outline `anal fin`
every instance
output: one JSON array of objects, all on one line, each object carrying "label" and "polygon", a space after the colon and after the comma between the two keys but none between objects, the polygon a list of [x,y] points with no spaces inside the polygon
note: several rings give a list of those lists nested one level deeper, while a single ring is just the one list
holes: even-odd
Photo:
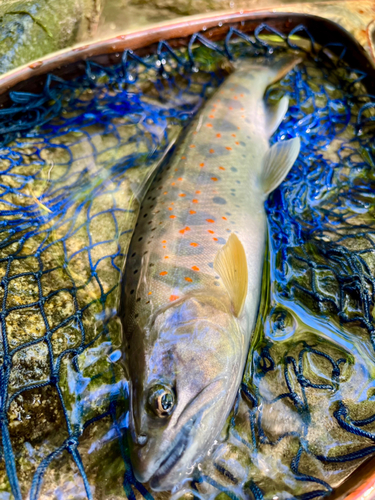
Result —
[{"label": "anal fin", "polygon": [[292,167],[298,156],[300,149],[300,138],[298,137],[285,141],[281,141],[273,145],[266,153],[263,160],[263,169],[261,179],[261,183],[266,196],[279,186],[285,178]]}]

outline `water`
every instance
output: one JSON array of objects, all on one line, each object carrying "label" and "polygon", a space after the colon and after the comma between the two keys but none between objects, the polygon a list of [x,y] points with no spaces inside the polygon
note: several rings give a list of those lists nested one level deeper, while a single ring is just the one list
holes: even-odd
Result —
[{"label": "water", "polygon": [[[200,47],[193,50],[194,67],[181,67],[188,55],[183,50],[175,60],[163,52],[164,63],[155,64],[157,57],[146,59],[146,67],[128,53],[118,67],[105,70],[90,64],[84,77],[72,84],[60,83],[40,96],[14,95],[20,110],[3,120],[9,134],[4,137],[1,153],[1,265],[3,312],[1,409],[7,411],[8,422],[3,420],[3,455],[0,491],[42,498],[150,498],[150,493],[132,477],[125,436],[127,421],[127,388],[121,364],[121,333],[115,314],[120,274],[138,208],[132,193],[172,139],[185,125],[231,69],[224,52]],[[270,266],[266,266],[261,313],[253,340],[240,394],[222,436],[174,498],[198,496],[203,498],[312,498],[326,495],[374,451],[374,348],[373,329],[374,285],[374,220],[372,211],[374,186],[373,106],[360,82],[361,74],[322,54],[318,62],[308,57],[301,67],[271,89],[266,98],[272,103],[289,92],[292,107],[272,141],[300,135],[303,143],[300,157],[288,178],[268,201]],[[237,43],[230,45],[233,55],[263,56],[264,49]],[[168,492],[154,495],[154,499],[172,496]],[[280,45],[267,39],[275,51]]]}]

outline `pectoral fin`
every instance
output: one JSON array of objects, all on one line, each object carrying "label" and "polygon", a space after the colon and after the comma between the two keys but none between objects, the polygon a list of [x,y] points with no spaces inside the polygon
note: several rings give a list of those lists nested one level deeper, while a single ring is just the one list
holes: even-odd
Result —
[{"label": "pectoral fin", "polygon": [[285,116],[289,106],[289,100],[288,96],[284,96],[275,106],[268,107],[267,112],[267,130],[270,138],[278,128]]},{"label": "pectoral fin", "polygon": [[214,268],[222,280],[231,300],[235,316],[240,316],[246,299],[248,283],[248,272],[246,255],[242,244],[236,235],[233,232],[229,237],[225,245],[220,249],[215,258],[214,263]]},{"label": "pectoral fin", "polygon": [[263,168],[261,181],[264,192],[266,196],[279,186],[286,176],[297,158],[300,150],[300,141],[299,137],[297,137],[286,141],[282,141],[275,144],[268,150],[264,157],[263,164]]}]

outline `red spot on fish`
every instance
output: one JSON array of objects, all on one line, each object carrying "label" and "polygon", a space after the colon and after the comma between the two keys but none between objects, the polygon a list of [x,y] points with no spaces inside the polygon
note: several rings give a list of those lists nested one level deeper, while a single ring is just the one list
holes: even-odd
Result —
[{"label": "red spot on fish", "polygon": [[185,231],[190,231],[190,227],[186,226],[188,227],[185,227]]},{"label": "red spot on fish", "polygon": [[178,231],[182,234],[185,234],[183,233],[190,230],[190,228],[189,227],[185,227],[185,228]]},{"label": "red spot on fish", "polygon": [[209,114],[209,118],[214,119],[214,115],[212,113],[210,116]]},{"label": "red spot on fish", "polygon": [[172,211],[174,209],[172,207],[168,207],[168,210]]},{"label": "red spot on fish", "polygon": [[167,246],[163,246],[163,249],[167,248],[165,247]]},{"label": "red spot on fish", "polygon": [[201,270],[196,266],[192,266],[192,270],[197,271]]},{"label": "red spot on fish", "polygon": [[232,148],[228,146],[225,148],[228,150],[232,150]]},{"label": "red spot on fish", "polygon": [[205,125],[208,127],[212,127],[212,125],[213,124],[209,123]]},{"label": "red spot on fish", "polygon": [[214,237],[213,239],[214,241],[218,241],[218,238]]},{"label": "red spot on fish", "polygon": [[209,153],[213,154],[215,152],[214,149],[210,149],[209,152]]},{"label": "red spot on fish", "polygon": [[239,98],[236,96],[234,96],[234,99],[237,100]]},{"label": "red spot on fish", "polygon": [[218,181],[218,178],[214,177],[211,177],[211,180],[215,182]]},{"label": "red spot on fish", "polygon": [[200,163],[200,167],[204,167],[205,164],[204,163]]},{"label": "red spot on fish", "polygon": [[219,133],[217,133],[216,136],[217,138],[221,138],[221,134]]},{"label": "red spot on fish", "polygon": [[169,193],[167,192],[162,193],[165,195]]},{"label": "red spot on fish", "polygon": [[196,214],[196,211],[192,210],[190,210],[190,214],[193,214],[191,215]]},{"label": "red spot on fish", "polygon": [[219,165],[219,169],[224,171],[226,169],[224,167],[220,166]]},{"label": "red spot on fish", "polygon": [[172,219],[176,218],[176,216],[174,215],[170,215],[171,220]]},{"label": "red spot on fish", "polygon": [[200,245],[199,244],[194,242],[192,242],[191,241],[190,246],[196,247]]},{"label": "red spot on fish", "polygon": [[184,197],[187,195],[183,193],[181,193],[180,195],[179,193],[179,197]]},{"label": "red spot on fish", "polygon": [[241,144],[237,141],[235,141],[235,144],[237,145]]},{"label": "red spot on fish", "polygon": [[175,184],[175,182],[171,183],[172,186],[176,185]]},{"label": "red spot on fish", "polygon": [[185,277],[185,280],[188,282],[192,282],[193,280],[189,277]]},{"label": "red spot on fish", "polygon": [[184,178],[180,177],[179,176],[178,181],[182,181],[183,179]]},{"label": "red spot on fish", "polygon": [[164,276],[168,274],[168,272],[167,271],[163,271],[159,273],[161,274],[159,275]]},{"label": "red spot on fish", "polygon": [[240,127],[238,125],[237,129],[240,130]]},{"label": "red spot on fish", "polygon": [[162,243],[166,243],[168,241],[164,240],[163,239]]},{"label": "red spot on fish", "polygon": [[236,134],[232,134],[231,133],[232,137],[236,137]]},{"label": "red spot on fish", "polygon": [[195,194],[201,194],[201,191],[196,191]]},{"label": "red spot on fish", "polygon": [[172,295],[171,295],[169,299],[170,301],[174,301],[180,298],[178,297],[180,296]]},{"label": "red spot on fish", "polygon": [[148,295],[152,295],[152,292],[150,291],[149,290]]},{"label": "red spot on fish", "polygon": [[222,218],[223,220],[227,220],[227,218],[223,216]]},{"label": "red spot on fish", "polygon": [[241,108],[241,111],[244,111],[244,108]]},{"label": "red spot on fish", "polygon": [[181,159],[185,160],[187,158],[184,156],[182,156]]},{"label": "red spot on fish", "polygon": [[233,107],[230,107],[227,109],[232,110],[233,110]]},{"label": "red spot on fish", "polygon": [[167,259],[170,257],[168,256],[166,256],[163,258]]},{"label": "red spot on fish", "polygon": [[211,234],[214,234],[214,231],[210,230],[207,231]]},{"label": "red spot on fish", "polygon": [[210,223],[214,223],[215,221],[212,219],[206,219],[206,221]]},{"label": "red spot on fish", "polygon": [[199,203],[199,201],[197,199],[193,199],[192,202],[195,203]]},{"label": "red spot on fish", "polygon": [[240,97],[244,97],[244,94],[240,94]]},{"label": "red spot on fish", "polygon": [[197,131],[195,131],[194,130],[193,135],[196,135],[197,133]]},{"label": "red spot on fish", "polygon": [[189,148],[195,148],[195,145],[193,144],[189,146],[191,147]]}]

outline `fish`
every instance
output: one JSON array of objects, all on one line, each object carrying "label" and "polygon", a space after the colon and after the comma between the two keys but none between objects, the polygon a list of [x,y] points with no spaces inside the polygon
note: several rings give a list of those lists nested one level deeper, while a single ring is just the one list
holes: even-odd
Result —
[{"label": "fish", "polygon": [[267,87],[284,76],[302,59],[293,56],[282,57],[262,66],[244,59],[236,63],[233,71],[204,105],[164,165],[159,167],[143,186],[144,195],[139,194],[140,206],[138,219],[128,251],[122,279],[118,313],[122,324],[124,363],[129,385],[129,413],[128,436],[132,468],[137,481],[150,484],[154,491],[168,491],[192,477],[192,471],[205,457],[220,436],[239,390],[247,358],[251,336],[257,317],[261,292],[262,273],[267,237],[267,219],[264,204],[269,194],[280,185],[297,158],[300,150],[300,137],[278,142],[270,147],[269,140],[283,119],[289,107],[288,97],[284,96],[273,108],[266,106],[264,97]]}]

